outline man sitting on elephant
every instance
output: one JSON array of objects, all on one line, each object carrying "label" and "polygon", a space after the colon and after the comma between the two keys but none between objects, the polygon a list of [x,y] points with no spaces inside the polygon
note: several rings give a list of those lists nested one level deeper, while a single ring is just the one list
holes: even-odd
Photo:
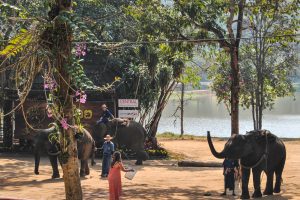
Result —
[{"label": "man sitting on elephant", "polygon": [[113,119],[115,118],[113,114],[111,112],[107,107],[106,104],[102,104],[104,105],[101,105],[102,114],[100,118],[97,122],[97,124],[101,123],[108,124],[106,123],[110,120],[108,119]]},{"label": "man sitting on elephant", "polygon": [[[102,112],[102,114],[100,118],[97,122],[97,124],[102,123],[106,124],[110,121],[108,120],[115,119],[114,115],[111,112],[106,105],[107,104],[102,104],[101,108]],[[126,125],[128,120],[124,119],[117,118],[119,119],[116,120],[122,124],[120,125]]]}]

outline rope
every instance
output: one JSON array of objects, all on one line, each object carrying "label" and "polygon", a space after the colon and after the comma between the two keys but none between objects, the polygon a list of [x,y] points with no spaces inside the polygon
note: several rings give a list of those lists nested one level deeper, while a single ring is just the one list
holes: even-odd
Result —
[{"label": "rope", "polygon": [[261,163],[265,158],[266,164],[266,171],[268,166],[267,164],[268,158],[268,140],[267,136],[268,134],[269,133],[265,132],[266,144],[265,152],[264,153],[261,157],[257,163],[251,166],[247,166],[243,165],[242,164],[241,162],[241,166],[246,169],[249,169],[257,167],[260,163],[261,165]]}]

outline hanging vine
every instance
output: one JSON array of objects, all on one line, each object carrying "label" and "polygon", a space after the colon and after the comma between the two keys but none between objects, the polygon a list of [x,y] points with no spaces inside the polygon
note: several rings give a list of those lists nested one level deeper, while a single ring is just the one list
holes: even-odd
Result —
[{"label": "hanging vine", "polygon": [[[19,98],[19,103],[12,111],[6,114],[10,114],[17,109],[21,107],[26,122],[29,127],[34,128],[29,124],[23,109],[23,105],[31,89],[33,82],[40,73],[44,80],[43,87],[47,104],[46,109],[48,117],[53,119],[55,123],[48,124],[56,130],[49,135],[49,141],[53,144],[58,145],[61,152],[60,159],[61,163],[66,163],[68,159],[68,146],[70,142],[70,138],[63,133],[70,128],[74,129],[75,138],[80,138],[82,132],[83,126],[81,122],[81,104],[87,103],[87,95],[85,91],[90,90],[101,92],[106,91],[112,88],[115,82],[100,87],[95,85],[86,75],[83,67],[81,63],[82,62],[87,50],[85,42],[100,43],[96,37],[74,12],[63,10],[57,14],[53,8],[49,14],[51,20],[43,19],[39,19],[33,22],[27,30],[23,29],[10,40],[5,48],[0,53],[0,57],[4,58],[0,66],[0,71],[9,69],[15,71],[15,85]],[[65,102],[66,100],[62,95],[64,92],[72,98],[74,103],[72,110],[74,122],[68,122],[68,113],[64,113]],[[62,48],[62,45],[75,40],[78,41],[69,51],[68,47]],[[18,57],[17,61],[12,64],[8,64],[11,57]],[[60,88],[61,84],[68,88]],[[63,59],[65,64],[61,65]],[[73,53],[70,56],[68,52]],[[68,41],[65,41],[66,37]]]}]

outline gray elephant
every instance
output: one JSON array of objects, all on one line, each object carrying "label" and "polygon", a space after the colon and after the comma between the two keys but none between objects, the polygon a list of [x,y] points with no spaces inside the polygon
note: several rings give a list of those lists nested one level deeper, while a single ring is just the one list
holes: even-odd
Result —
[{"label": "gray elephant", "polygon": [[[53,125],[51,128],[40,130],[34,138],[34,148],[35,166],[34,173],[38,175],[39,174],[39,170],[40,156],[42,152],[46,152],[48,155],[52,168],[53,171],[52,178],[59,178],[60,176],[58,168],[58,155],[61,153],[56,149],[56,145],[51,144],[48,137],[51,133],[55,131],[55,127]],[[95,143],[91,135],[87,130],[83,129],[83,137],[78,140],[77,142],[78,154],[78,158],[81,162],[80,171],[80,176],[83,177],[86,175],[89,175],[90,171],[89,172],[88,160],[91,156],[92,158],[92,166],[94,163],[93,159],[95,147]]]},{"label": "gray elephant", "polygon": [[[284,143],[276,136],[272,134],[266,130],[261,130],[257,131],[251,131],[244,135],[232,135],[226,143],[224,148],[221,152],[217,152],[214,147],[211,138],[209,131],[207,134],[208,143],[211,151],[213,155],[217,158],[241,159],[242,175],[242,192],[241,199],[250,199],[248,187],[250,173],[250,169],[252,169],[253,177],[254,189],[253,198],[258,198],[262,196],[261,189],[261,181],[260,179],[262,171],[266,172],[267,178],[266,187],[263,193],[265,195],[272,195],[274,191],[274,193],[279,193],[281,189],[282,173],[284,168],[286,157],[286,149]],[[275,186],[273,189],[273,180],[274,172],[276,176]]]},{"label": "gray elephant", "polygon": [[[124,147],[132,150],[137,153],[136,154],[137,159],[136,164],[137,165],[142,165],[143,161],[147,160],[149,157],[147,153],[144,149],[144,144],[146,137],[146,131],[143,126],[139,123],[134,121],[127,121],[127,125],[121,125],[119,120],[116,118],[106,123],[100,123],[96,124],[93,128],[93,137],[96,142],[96,146],[100,147],[103,144],[105,135],[109,134],[114,137],[113,141],[117,146],[118,147]],[[124,124],[123,120],[122,121]]]}]

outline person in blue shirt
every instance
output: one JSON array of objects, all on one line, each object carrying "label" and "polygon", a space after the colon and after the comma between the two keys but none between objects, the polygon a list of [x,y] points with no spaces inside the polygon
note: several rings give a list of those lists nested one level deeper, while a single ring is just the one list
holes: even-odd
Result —
[{"label": "person in blue shirt", "polygon": [[231,160],[227,158],[226,157],[223,163],[223,167],[224,183],[224,193],[222,193],[222,195],[226,195],[226,189],[228,189],[232,191],[232,195],[235,196],[235,174],[239,173],[238,172],[239,165],[238,160]]},{"label": "person in blue shirt", "polygon": [[[111,112],[107,107],[106,104],[104,104],[101,106],[102,114],[100,118],[96,123],[98,124],[103,123],[107,125],[107,123],[108,123],[110,119],[115,119],[114,115]],[[129,120],[127,119],[125,119],[117,118],[117,122],[118,122],[122,125],[127,125],[127,124]]]},{"label": "person in blue shirt", "polygon": [[104,139],[105,141],[102,148],[103,148],[103,155],[102,166],[102,170],[101,177],[106,177],[108,176],[111,163],[111,159],[112,155],[114,152],[114,144],[110,141],[113,139],[110,135],[106,135],[106,137]]},{"label": "person in blue shirt", "polygon": [[100,118],[97,122],[97,124],[101,123],[108,124],[106,123],[110,120],[108,119],[114,119],[114,116],[111,112],[107,107],[106,104],[104,104],[101,106],[102,114]]}]

